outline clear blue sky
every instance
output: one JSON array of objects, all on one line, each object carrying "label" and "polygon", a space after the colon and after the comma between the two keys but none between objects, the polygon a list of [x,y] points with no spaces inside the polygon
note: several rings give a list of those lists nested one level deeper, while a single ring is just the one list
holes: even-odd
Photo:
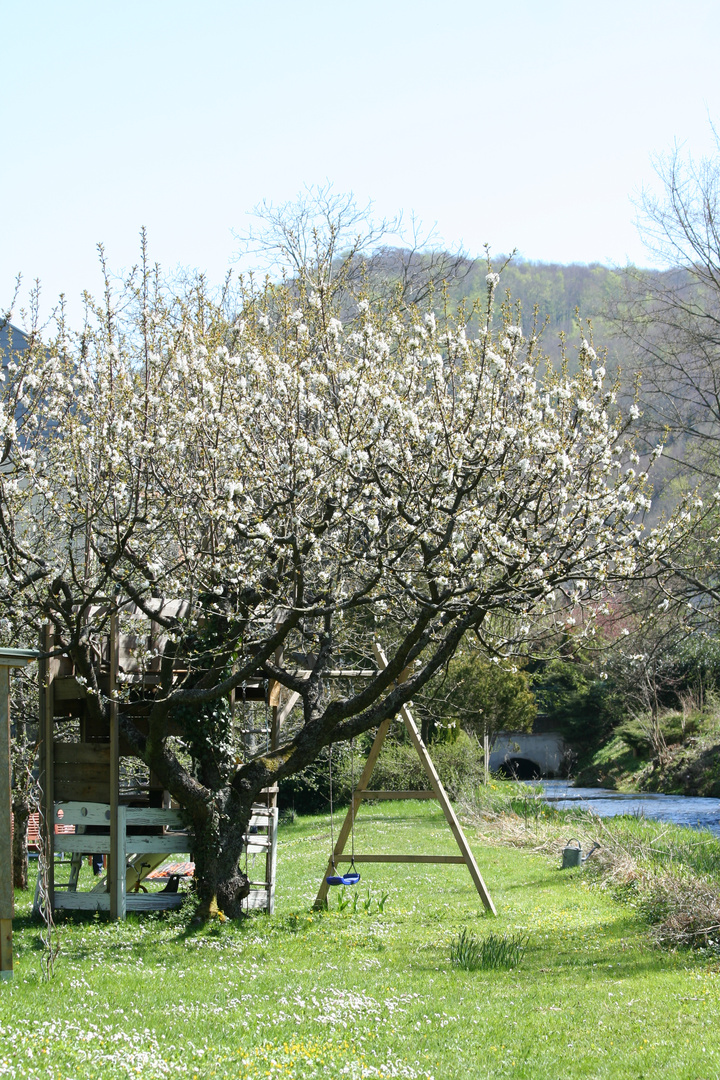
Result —
[{"label": "clear blue sky", "polygon": [[237,248],[232,232],[247,226],[247,212],[262,199],[285,201],[306,185],[331,180],[337,189],[375,200],[379,212],[414,211],[447,239],[477,252],[487,240],[497,252],[516,247],[525,258],[560,261],[647,262],[634,226],[633,193],[653,179],[651,156],[680,141],[699,154],[711,146],[708,115],[720,121],[720,4],[706,0],[611,0],[584,4],[562,0],[458,0],[306,1],[184,0],[39,0],[16,2],[4,5],[0,98],[3,132],[0,310],[8,302],[15,273],[42,279],[47,303],[61,290],[76,298],[82,288],[98,289],[95,243],[104,241],[111,266],[119,271],[135,261],[139,226],[148,226],[153,256],[164,264],[200,267],[219,279]]}]

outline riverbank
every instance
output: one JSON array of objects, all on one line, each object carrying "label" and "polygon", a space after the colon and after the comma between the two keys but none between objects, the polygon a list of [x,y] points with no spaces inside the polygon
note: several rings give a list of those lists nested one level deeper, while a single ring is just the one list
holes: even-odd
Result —
[{"label": "riverbank", "polygon": [[[16,979],[0,987],[0,1074],[31,1080],[74,1077],[114,1080],[132,1075],[205,1078],[362,1080],[378,1077],[511,1080],[627,1080],[661,1075],[668,1080],[719,1074],[720,966],[713,950],[660,950],[649,939],[647,918],[635,902],[618,902],[618,891],[587,864],[583,870],[560,871],[558,853],[571,819],[532,806],[523,788],[489,790],[483,816],[467,833],[500,914],[487,918],[463,866],[364,865],[358,903],[341,907],[340,890],[333,890],[328,913],[314,913],[311,904],[327,857],[329,818],[309,816],[281,826],[278,856],[278,910],[272,917],[257,915],[243,922],[193,927],[181,912],[111,924],[96,918],[67,920],[59,927],[60,952],[53,981],[42,981],[39,928],[28,919],[30,897],[18,894]],[[358,817],[357,842],[360,849],[454,853],[454,843],[436,803],[416,802],[364,806]],[[451,964],[451,947],[463,931],[477,939],[527,935],[527,946],[519,967],[468,971]],[[511,843],[510,828],[525,840]]]},{"label": "riverbank", "polygon": [[631,728],[626,729],[625,734],[616,734],[605,744],[579,763],[572,780],[579,786],[612,788],[619,791],[644,791],[691,796],[720,797],[720,724],[717,715],[703,717],[702,723],[678,732],[677,714],[671,714],[667,727],[669,737],[661,754],[653,754],[648,741]]},{"label": "riverbank", "polygon": [[[585,881],[610,891],[620,901],[635,906],[647,922],[650,935],[658,944],[673,947],[684,946],[701,947],[720,957],[720,836],[717,831],[673,823],[666,817],[659,820],[630,813],[625,816],[599,816],[593,811],[592,800],[573,802],[548,802],[548,785],[522,786],[505,794],[503,782],[477,792],[465,805],[466,816],[489,843],[498,842],[545,854],[560,865],[567,842],[578,842],[583,853],[594,852],[584,866]],[[647,797],[663,801],[662,795]],[[707,800],[717,807],[717,799]]]}]

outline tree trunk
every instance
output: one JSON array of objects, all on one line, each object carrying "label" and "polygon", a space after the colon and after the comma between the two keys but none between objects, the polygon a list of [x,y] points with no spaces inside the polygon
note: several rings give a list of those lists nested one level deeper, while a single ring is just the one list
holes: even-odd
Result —
[{"label": "tree trunk", "polygon": [[29,800],[22,798],[12,803],[13,822],[12,860],[13,864],[13,888],[24,890],[28,889],[28,823],[31,810]]},{"label": "tree trunk", "polygon": [[246,898],[250,890],[249,878],[238,867],[243,848],[243,837],[246,833],[250,816],[249,812],[236,816],[230,813],[215,813],[201,821],[194,820],[195,844],[194,853],[196,885],[199,902],[198,917],[208,919],[220,913],[229,919],[239,918],[243,913],[242,901]]}]

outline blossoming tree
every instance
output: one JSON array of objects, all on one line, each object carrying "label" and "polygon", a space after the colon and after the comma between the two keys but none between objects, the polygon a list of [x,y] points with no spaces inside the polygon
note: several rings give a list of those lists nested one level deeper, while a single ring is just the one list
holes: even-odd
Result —
[{"label": "blossoming tree", "polygon": [[[120,299],[88,310],[86,325],[74,336],[61,324],[56,339],[5,359],[0,412],[0,590],[7,615],[33,626],[49,620],[57,642],[88,686],[88,708],[106,716],[110,704],[98,686],[88,628],[131,604],[162,626],[155,648],[161,679],[147,699],[147,728],[143,732],[118,702],[123,736],[192,817],[200,898],[235,916],[248,886],[237,864],[252,804],[261,789],[306,767],[328,743],[351,739],[393,715],[448,661],[466,634],[473,631],[489,653],[507,653],[609,586],[640,574],[667,545],[666,533],[644,534],[637,517],[648,505],[645,475],[636,475],[624,417],[610,414],[613,394],[591,346],[582,342],[577,376],[543,367],[539,340],[495,308],[498,274],[488,273],[486,305],[472,317],[444,317],[387,300],[342,299],[343,323],[338,316],[342,278],[331,265],[325,275],[301,269],[287,285],[241,286],[232,299],[213,300],[200,278],[172,292],[145,266]],[[232,692],[258,676],[299,695],[299,715],[276,750],[242,756],[225,703]],[[389,667],[358,684],[327,679],[330,669],[368,665],[377,635],[388,653]],[[163,609],[159,597],[185,601]]]}]

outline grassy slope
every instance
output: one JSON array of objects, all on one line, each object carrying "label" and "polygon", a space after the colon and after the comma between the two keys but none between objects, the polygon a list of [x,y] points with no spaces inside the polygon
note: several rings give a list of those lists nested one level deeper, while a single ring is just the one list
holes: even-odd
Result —
[{"label": "grassy slope", "polygon": [[[156,917],[115,926],[97,921],[61,926],[62,952],[53,981],[41,982],[37,927],[26,920],[27,898],[18,900],[16,980],[0,987],[0,1077],[289,1077],[432,1076],[439,1080],[474,1077],[576,1078],[708,1078],[720,1076],[720,975],[715,967],[688,953],[667,954],[649,947],[643,926],[633,909],[616,904],[604,889],[588,885],[581,872],[561,872],[545,858],[507,847],[475,847],[479,861],[500,913],[497,921],[486,918],[463,867],[371,866],[364,871],[360,895],[390,893],[384,914],[337,913],[337,892],[326,915],[309,910],[328,849],[328,819],[310,818],[282,828],[279,852],[279,895],[277,915],[186,931],[178,917]],[[363,810],[358,849],[454,852],[452,841],[435,804],[401,803]],[[478,933],[528,931],[531,942],[519,970],[466,973],[449,967],[449,942],[464,926]]]},{"label": "grassy slope", "polygon": [[601,746],[592,756],[589,761],[583,761],[575,776],[575,783],[579,786],[599,786],[620,791],[641,791],[641,779],[650,759],[649,754],[641,758],[636,757],[628,745],[618,736],[613,736],[609,741]]},{"label": "grassy slope", "polygon": [[622,791],[659,791],[669,794],[677,794],[720,797],[720,732],[714,731],[687,738],[685,744],[669,745],[663,764],[651,760],[649,753],[635,758],[625,742],[617,735],[602,747],[577,771],[576,782],[579,786],[601,786]]}]

